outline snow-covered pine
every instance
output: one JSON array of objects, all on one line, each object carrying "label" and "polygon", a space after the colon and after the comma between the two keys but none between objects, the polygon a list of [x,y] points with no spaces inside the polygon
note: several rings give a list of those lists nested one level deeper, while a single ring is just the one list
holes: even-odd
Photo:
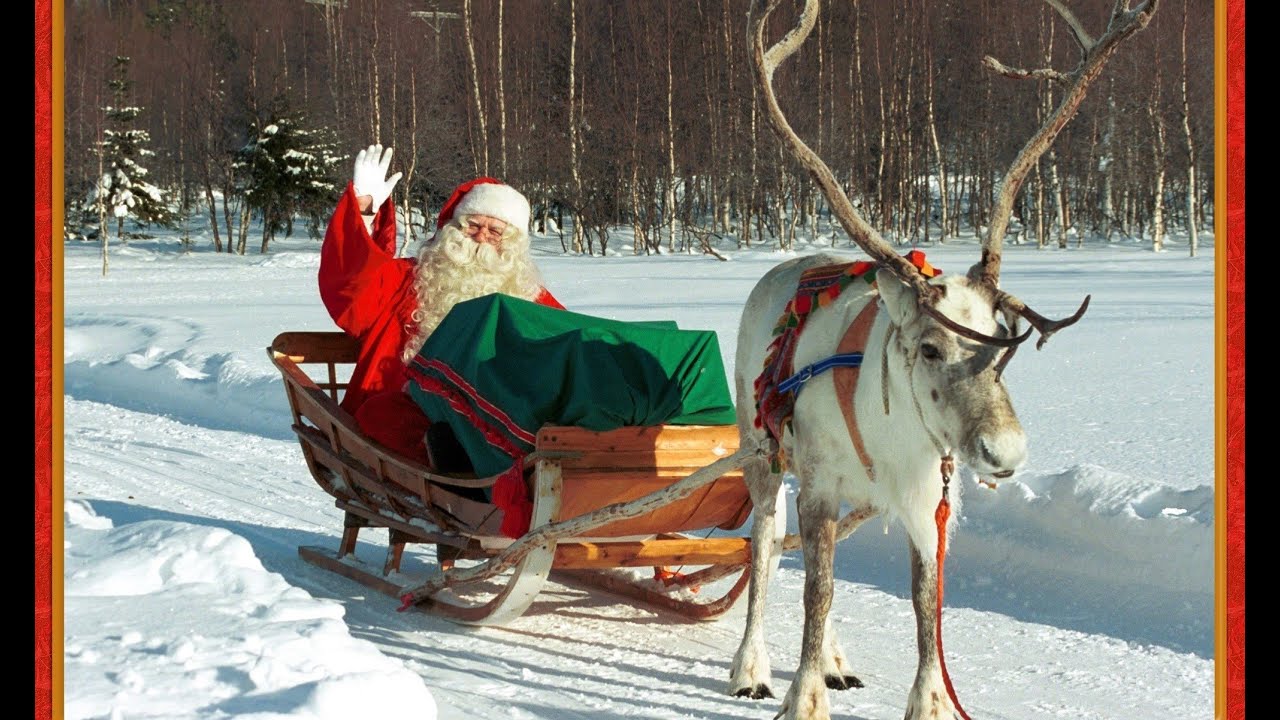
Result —
[{"label": "snow-covered pine", "polygon": [[130,57],[118,56],[114,59],[114,74],[108,85],[112,92],[113,104],[103,107],[106,124],[97,148],[102,158],[102,173],[95,186],[91,204],[95,206],[100,202],[105,205],[107,214],[116,219],[117,238],[127,241],[124,231],[125,220],[130,219],[140,226],[173,227],[176,217],[167,191],[148,181],[149,171],[141,162],[156,153],[148,147],[151,141],[148,131],[133,126],[144,109],[129,103],[129,94],[133,83],[129,78]]},{"label": "snow-covered pine", "polygon": [[247,131],[248,141],[237,151],[233,164],[247,207],[262,218],[263,235],[260,252],[266,253],[271,239],[281,232],[287,237],[292,235],[294,218],[305,217],[311,235],[318,238],[325,215],[331,211],[339,189],[333,170],[341,159],[332,132],[325,128],[309,128],[304,114],[292,111],[283,95],[274,101],[265,122],[251,124]]}]

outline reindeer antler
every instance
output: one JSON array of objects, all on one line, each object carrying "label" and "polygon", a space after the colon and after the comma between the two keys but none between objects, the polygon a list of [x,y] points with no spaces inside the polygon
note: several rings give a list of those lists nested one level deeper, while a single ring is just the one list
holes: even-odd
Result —
[{"label": "reindeer antler", "polygon": [[[983,61],[989,68],[1003,75],[1019,79],[1031,77],[1054,79],[1066,86],[1059,104],[1023,147],[999,183],[997,196],[980,260],[968,272],[969,276],[994,288],[998,287],[1002,245],[1016,197],[1031,169],[1078,110],[1088,87],[1123,40],[1147,26],[1160,0],[1146,0],[1136,8],[1129,9],[1127,0],[1116,0],[1105,33],[1097,39],[1091,38],[1075,15],[1059,0],[1045,0],[1067,22],[1083,56],[1075,69],[1067,73],[1046,69],[1027,71],[1008,67],[988,55]],[[1041,347],[1053,333],[1076,322],[1088,307],[1088,296],[1073,316],[1057,321],[1050,320],[1036,313],[1014,296],[1001,292],[999,296],[1000,308],[1023,317],[1041,333],[1036,348]]]},{"label": "reindeer antler", "polygon": [[[1083,56],[1079,65],[1068,74],[1050,69],[1024,70],[1008,67],[988,55],[983,62],[994,70],[1009,77],[1052,79],[1067,88],[1057,107],[1023,147],[999,183],[997,196],[980,260],[967,271],[970,278],[988,287],[995,295],[995,306],[1009,316],[1023,316],[1040,335],[1036,348],[1041,347],[1053,333],[1078,321],[1089,305],[1088,295],[1074,314],[1061,320],[1050,320],[1030,309],[1023,301],[998,289],[1002,245],[1016,196],[1033,166],[1077,111],[1091,82],[1096,78],[1121,41],[1147,26],[1160,0],[1145,0],[1137,8],[1129,9],[1129,0],[1116,0],[1105,33],[1095,40],[1061,0],[1045,0],[1066,21]],[[824,161],[796,135],[778,104],[772,81],[777,66],[796,52],[807,39],[816,22],[819,6],[817,0],[806,0],[795,25],[777,43],[765,50],[764,34],[767,20],[782,0],[755,0],[750,13],[749,29],[752,39],[752,68],[764,99],[766,116],[775,133],[813,177],[845,231],[869,255],[915,289],[921,308],[960,335],[996,346],[1014,347],[1029,337],[1029,332],[1007,338],[997,338],[979,333],[951,321],[934,308],[939,293],[860,216]]]},{"label": "reindeer antler", "polygon": [[808,37],[815,24],[819,7],[817,0],[806,0],[796,24],[773,46],[765,50],[764,32],[769,17],[782,0],[756,0],[750,14],[750,34],[752,38],[752,68],[764,99],[767,118],[775,133],[809,172],[831,205],[832,210],[846,232],[871,257],[914,288],[922,305],[931,306],[935,291],[913,265],[894,250],[882,236],[861,217],[825,162],[796,135],[779,106],[772,83],[773,74],[779,64],[795,53]]}]

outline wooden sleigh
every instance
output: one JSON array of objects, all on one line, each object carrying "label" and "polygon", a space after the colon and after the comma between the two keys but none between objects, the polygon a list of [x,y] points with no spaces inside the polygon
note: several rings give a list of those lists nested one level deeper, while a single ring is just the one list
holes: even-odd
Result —
[{"label": "wooden sleigh", "polygon": [[[738,529],[752,512],[740,469],[755,451],[740,448],[737,426],[688,426],[626,427],[600,433],[573,427],[545,426],[537,433],[536,450],[525,459],[525,477],[534,503],[529,533],[514,541],[499,534],[502,510],[476,498],[498,478],[443,475],[362,435],[352,416],[337,405],[358,346],[342,332],[284,332],[275,338],[267,351],[283,377],[295,430],[311,475],[345,513],[342,538],[336,551],[308,546],[298,548],[302,559],[404,600],[404,608],[413,606],[469,624],[502,624],[522,615],[552,573],[694,619],[713,619],[731,608],[748,584],[751,557],[750,538],[711,532]],[[416,583],[400,570],[406,544],[435,544],[437,565],[425,581]],[[355,558],[357,535],[362,528],[387,529],[387,554],[379,569]],[[619,568],[689,569],[649,579]],[[714,584],[723,591],[701,598],[698,588]]]}]

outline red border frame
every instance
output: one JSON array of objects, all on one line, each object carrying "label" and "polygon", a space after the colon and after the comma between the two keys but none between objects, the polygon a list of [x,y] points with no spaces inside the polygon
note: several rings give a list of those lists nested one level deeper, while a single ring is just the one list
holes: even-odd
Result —
[{"label": "red border frame", "polygon": [[[1244,397],[1245,386],[1244,265],[1244,107],[1244,0],[1219,0],[1225,2],[1225,54],[1224,75],[1220,75],[1219,118],[1225,110],[1225,162],[1219,185],[1225,188],[1226,224],[1224,290],[1219,314],[1225,317],[1225,354],[1225,431],[1218,439],[1225,442],[1225,481],[1219,485],[1225,495],[1225,513],[1217,514],[1217,522],[1225,522],[1225,603],[1225,627],[1220,624],[1217,716],[1233,720],[1244,719],[1245,644],[1244,549],[1245,538]],[[55,23],[61,33],[62,0],[36,0],[35,31],[35,374],[35,717],[55,718],[53,697],[62,684],[53,671],[53,629],[62,625],[54,620],[52,559],[54,478],[53,321],[56,309],[60,317],[60,295],[55,299],[55,268],[61,268],[53,254],[54,209],[54,199],[62,200],[54,185],[53,123],[62,121],[51,104],[55,83],[53,55]]]},{"label": "red border frame", "polygon": [[1224,362],[1225,387],[1220,385],[1219,405],[1225,408],[1225,424],[1218,441],[1225,443],[1225,477],[1220,486],[1226,499],[1217,506],[1227,511],[1216,515],[1216,521],[1226,525],[1219,557],[1224,558],[1223,580],[1217,585],[1221,595],[1218,604],[1226,618],[1218,617],[1220,638],[1217,644],[1219,716],[1234,720],[1245,718],[1245,316],[1245,193],[1245,68],[1245,0],[1218,0],[1226,5],[1219,29],[1225,48],[1225,60],[1218,78],[1218,118],[1226,128],[1216,164],[1223,170],[1217,187],[1225,188],[1225,226],[1225,271],[1219,281],[1225,285],[1218,309],[1225,351],[1219,356]]},{"label": "red border frame", "polygon": [[35,373],[35,614],[35,714],[37,718],[52,718],[55,684],[53,673],[53,624],[52,529],[53,519],[51,495],[53,487],[52,355],[53,281],[52,234],[53,220],[53,108],[51,102],[54,89],[52,54],[54,13],[52,3],[61,0],[35,0],[35,202]]}]

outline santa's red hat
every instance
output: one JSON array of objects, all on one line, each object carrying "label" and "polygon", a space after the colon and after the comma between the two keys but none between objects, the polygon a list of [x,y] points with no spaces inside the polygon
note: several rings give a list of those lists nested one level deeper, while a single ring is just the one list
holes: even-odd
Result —
[{"label": "santa's red hat", "polygon": [[530,206],[528,201],[520,192],[492,177],[480,177],[464,183],[457,187],[443,207],[437,221],[437,229],[441,228],[454,217],[460,215],[485,215],[502,220],[516,227],[519,232],[526,232],[530,217]]}]

